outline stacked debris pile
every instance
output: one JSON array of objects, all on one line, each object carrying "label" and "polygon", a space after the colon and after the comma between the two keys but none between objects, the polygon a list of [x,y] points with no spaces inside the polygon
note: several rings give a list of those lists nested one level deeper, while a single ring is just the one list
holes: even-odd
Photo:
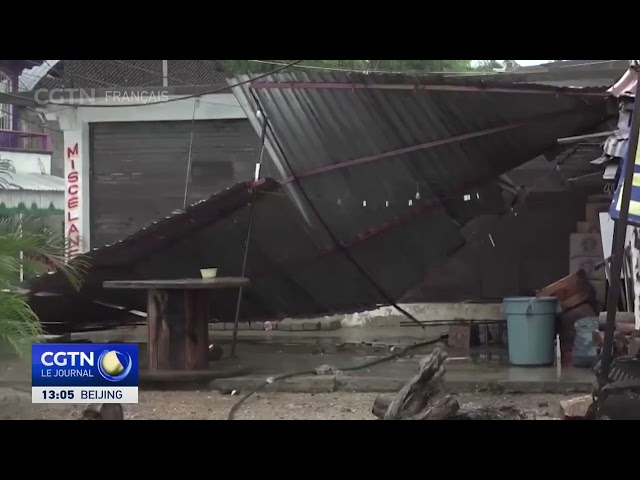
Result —
[{"label": "stacked debris pile", "polygon": [[[633,312],[617,312],[615,318],[614,349],[615,356],[625,356],[636,357],[640,351],[640,331],[635,329],[635,320]],[[598,330],[593,332],[593,337],[594,345],[601,349],[604,341],[606,320],[607,312],[602,312],[598,318]]]},{"label": "stacked debris pile", "polygon": [[575,322],[583,318],[597,316],[595,294],[594,290],[590,283],[584,270],[580,269],[575,273],[571,274],[556,282],[540,290],[536,296],[541,297],[557,297],[561,309],[557,331],[559,335],[562,363],[566,365],[570,365],[575,337]]},{"label": "stacked debris pile", "polygon": [[601,311],[606,301],[607,283],[606,269],[600,266],[604,257],[600,223],[600,213],[608,211],[611,204],[611,196],[607,194],[588,196],[585,208],[585,221],[577,223],[576,233],[570,235],[569,255],[570,259],[569,272],[574,273],[580,270],[584,271],[595,293],[596,307]]}]

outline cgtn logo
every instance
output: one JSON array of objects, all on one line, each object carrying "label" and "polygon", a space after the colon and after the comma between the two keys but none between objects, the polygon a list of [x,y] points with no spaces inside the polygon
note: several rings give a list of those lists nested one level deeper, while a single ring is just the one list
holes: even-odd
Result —
[{"label": "cgtn logo", "polygon": [[138,379],[138,345],[125,344],[37,344],[32,346],[32,401],[39,403],[59,402],[74,403],[90,403],[96,401],[115,403],[137,403]]}]

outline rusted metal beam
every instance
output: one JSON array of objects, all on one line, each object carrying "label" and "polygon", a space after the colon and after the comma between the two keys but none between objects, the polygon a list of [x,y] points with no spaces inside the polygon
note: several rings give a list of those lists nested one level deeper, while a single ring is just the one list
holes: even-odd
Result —
[{"label": "rusted metal beam", "polygon": [[[546,114],[524,122],[520,122],[509,124],[499,127],[477,131],[442,139],[402,148],[390,151],[359,158],[321,167],[303,172],[296,173],[295,177],[300,179],[337,170],[405,154],[428,149],[444,145],[457,143],[468,140],[514,129],[544,121],[557,117],[578,112],[579,110],[573,109],[566,111],[558,112],[551,114]],[[293,175],[282,180],[282,185],[290,183],[294,180]]]}]

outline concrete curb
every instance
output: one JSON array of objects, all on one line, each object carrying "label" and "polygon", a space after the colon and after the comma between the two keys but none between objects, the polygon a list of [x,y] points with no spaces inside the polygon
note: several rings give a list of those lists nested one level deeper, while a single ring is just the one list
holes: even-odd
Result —
[{"label": "concrete curb", "polygon": [[[288,318],[265,322],[239,323],[238,330],[248,330],[309,331],[334,330],[351,327],[399,327],[408,320],[392,306],[385,306],[376,309],[348,314],[306,319],[296,319]],[[399,305],[420,321],[447,321],[459,319],[476,320],[505,320],[501,304],[447,303],[410,303]],[[210,324],[210,331],[220,331],[233,330],[234,326],[233,322],[220,322]]]},{"label": "concrete curb", "polygon": [[[279,321],[267,322],[238,323],[238,331],[270,331],[274,330],[281,331],[330,331],[342,328],[341,320],[337,319],[307,320],[296,320],[287,318]],[[209,324],[209,331],[232,331],[234,328],[234,323],[230,322],[221,322]]]},{"label": "concrete curb", "polygon": [[[385,393],[396,392],[406,383],[406,379],[402,379],[370,376],[362,377],[339,374],[318,376],[313,375],[297,377],[273,383],[265,387],[263,391],[295,393],[325,393],[337,391],[360,393]],[[595,385],[591,382],[555,382],[533,381],[522,382],[512,381],[475,382],[465,381],[447,381],[446,385],[452,392],[461,393],[485,392],[498,394],[509,393],[521,393],[525,394],[542,393],[560,394],[573,393],[591,393]],[[247,376],[241,377],[215,380],[211,384],[212,390],[225,391],[247,391],[255,389],[265,381],[266,377]]]}]

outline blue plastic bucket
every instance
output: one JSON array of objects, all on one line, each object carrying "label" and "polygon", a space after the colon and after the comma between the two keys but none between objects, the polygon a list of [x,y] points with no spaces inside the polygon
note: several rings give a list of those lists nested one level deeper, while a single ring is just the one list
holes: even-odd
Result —
[{"label": "blue plastic bucket", "polygon": [[521,366],[536,366],[553,365],[555,358],[556,316],[558,305],[557,297],[512,297],[503,299],[503,310],[507,319],[508,348],[510,364]]}]

